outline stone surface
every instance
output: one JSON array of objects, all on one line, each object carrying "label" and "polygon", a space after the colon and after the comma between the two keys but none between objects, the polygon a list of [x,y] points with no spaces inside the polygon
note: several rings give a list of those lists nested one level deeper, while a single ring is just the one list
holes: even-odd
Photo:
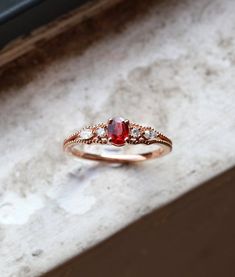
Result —
[{"label": "stone surface", "polygon": [[[199,1],[188,0],[168,1],[134,2],[132,6],[116,9],[112,13],[83,25],[48,45],[40,48],[32,55],[23,59],[1,76],[0,95],[0,228],[0,267],[1,277],[33,277],[42,273],[95,245],[145,214],[169,202],[208,179],[234,165],[235,131],[235,29],[234,16],[235,2],[231,0]],[[168,156],[136,166],[123,166],[115,167],[89,162],[78,161],[62,153],[62,141],[73,129],[103,121],[116,114],[120,114],[133,121],[148,126],[154,126],[174,140],[174,151]],[[34,256],[39,248],[41,254]]]},{"label": "stone surface", "polygon": [[234,219],[235,203],[234,199],[235,191],[235,167],[204,183],[199,187],[185,194],[178,199],[158,209],[143,217],[96,247],[74,259],[69,263],[65,264],[49,273],[46,277],[56,277],[60,276],[73,277],[89,277],[93,276],[100,277],[150,277],[154,276],[167,277],[219,277],[224,276],[229,277],[235,276],[235,268],[234,263],[235,251],[234,247],[235,243],[235,224]]}]

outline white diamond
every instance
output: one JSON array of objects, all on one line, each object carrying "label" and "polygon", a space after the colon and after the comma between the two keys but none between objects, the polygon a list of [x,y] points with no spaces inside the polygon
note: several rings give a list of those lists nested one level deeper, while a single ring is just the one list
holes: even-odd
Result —
[{"label": "white diamond", "polygon": [[92,130],[90,129],[83,129],[80,133],[81,140],[82,139],[90,139],[93,135]]},{"label": "white diamond", "polygon": [[144,136],[146,139],[154,139],[156,135],[156,131],[155,130],[147,129],[146,131],[145,129]]},{"label": "white diamond", "polygon": [[131,136],[135,138],[139,137],[140,133],[139,129],[137,128],[132,128],[131,131]]},{"label": "white diamond", "polygon": [[154,130],[151,131],[151,135],[150,139],[153,139],[157,137],[157,132]]},{"label": "white diamond", "polygon": [[151,130],[145,130],[144,133],[144,137],[147,139],[149,139],[151,134],[150,135]]},{"label": "white diamond", "polygon": [[104,128],[100,127],[96,130],[96,134],[100,137],[105,137],[106,135],[106,130]]},{"label": "white diamond", "polygon": [[157,138],[158,138],[159,134],[156,130],[155,133],[154,137]]}]

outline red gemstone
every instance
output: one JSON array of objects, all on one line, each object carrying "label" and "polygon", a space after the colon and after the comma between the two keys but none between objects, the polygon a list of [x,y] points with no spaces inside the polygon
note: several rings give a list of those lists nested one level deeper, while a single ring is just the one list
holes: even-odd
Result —
[{"label": "red gemstone", "polygon": [[117,146],[121,146],[125,144],[125,140],[128,138],[129,134],[129,123],[122,118],[120,117],[114,117],[116,118],[112,118],[108,123],[107,134],[108,132],[108,138],[111,139],[111,143]]}]

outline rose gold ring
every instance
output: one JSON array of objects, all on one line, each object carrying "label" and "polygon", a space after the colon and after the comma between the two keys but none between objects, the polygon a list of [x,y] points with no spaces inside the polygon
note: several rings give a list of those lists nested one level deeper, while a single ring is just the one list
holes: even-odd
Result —
[{"label": "rose gold ring", "polygon": [[[113,163],[127,163],[138,162],[164,156],[172,150],[172,141],[154,128],[133,123],[120,117],[116,117],[108,120],[108,122],[84,128],[74,133],[64,140],[63,146],[65,151],[70,153],[79,158],[98,161],[103,161]],[[154,146],[154,149],[143,153],[135,153],[119,154],[113,153],[113,150],[99,154],[81,149],[91,144],[102,145],[111,145],[116,146],[120,149],[123,146],[146,146],[150,147]]]}]

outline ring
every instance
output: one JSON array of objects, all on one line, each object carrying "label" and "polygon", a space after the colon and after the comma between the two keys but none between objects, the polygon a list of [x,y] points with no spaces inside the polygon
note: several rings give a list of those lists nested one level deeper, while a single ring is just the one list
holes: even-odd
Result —
[{"label": "ring", "polygon": [[[110,119],[109,119],[107,123],[102,123],[92,126],[88,126],[74,133],[65,139],[63,145],[64,151],[68,152],[79,158],[97,161],[103,161],[113,163],[127,163],[138,162],[164,156],[172,151],[172,141],[164,135],[152,127],[142,125],[131,122],[120,117],[115,117]],[[113,153],[113,150],[103,153],[98,154],[83,150],[82,148],[91,144],[113,146],[120,149],[123,146],[133,146],[138,145],[146,147],[154,146],[154,149],[141,153],[135,153],[119,154]]]}]

